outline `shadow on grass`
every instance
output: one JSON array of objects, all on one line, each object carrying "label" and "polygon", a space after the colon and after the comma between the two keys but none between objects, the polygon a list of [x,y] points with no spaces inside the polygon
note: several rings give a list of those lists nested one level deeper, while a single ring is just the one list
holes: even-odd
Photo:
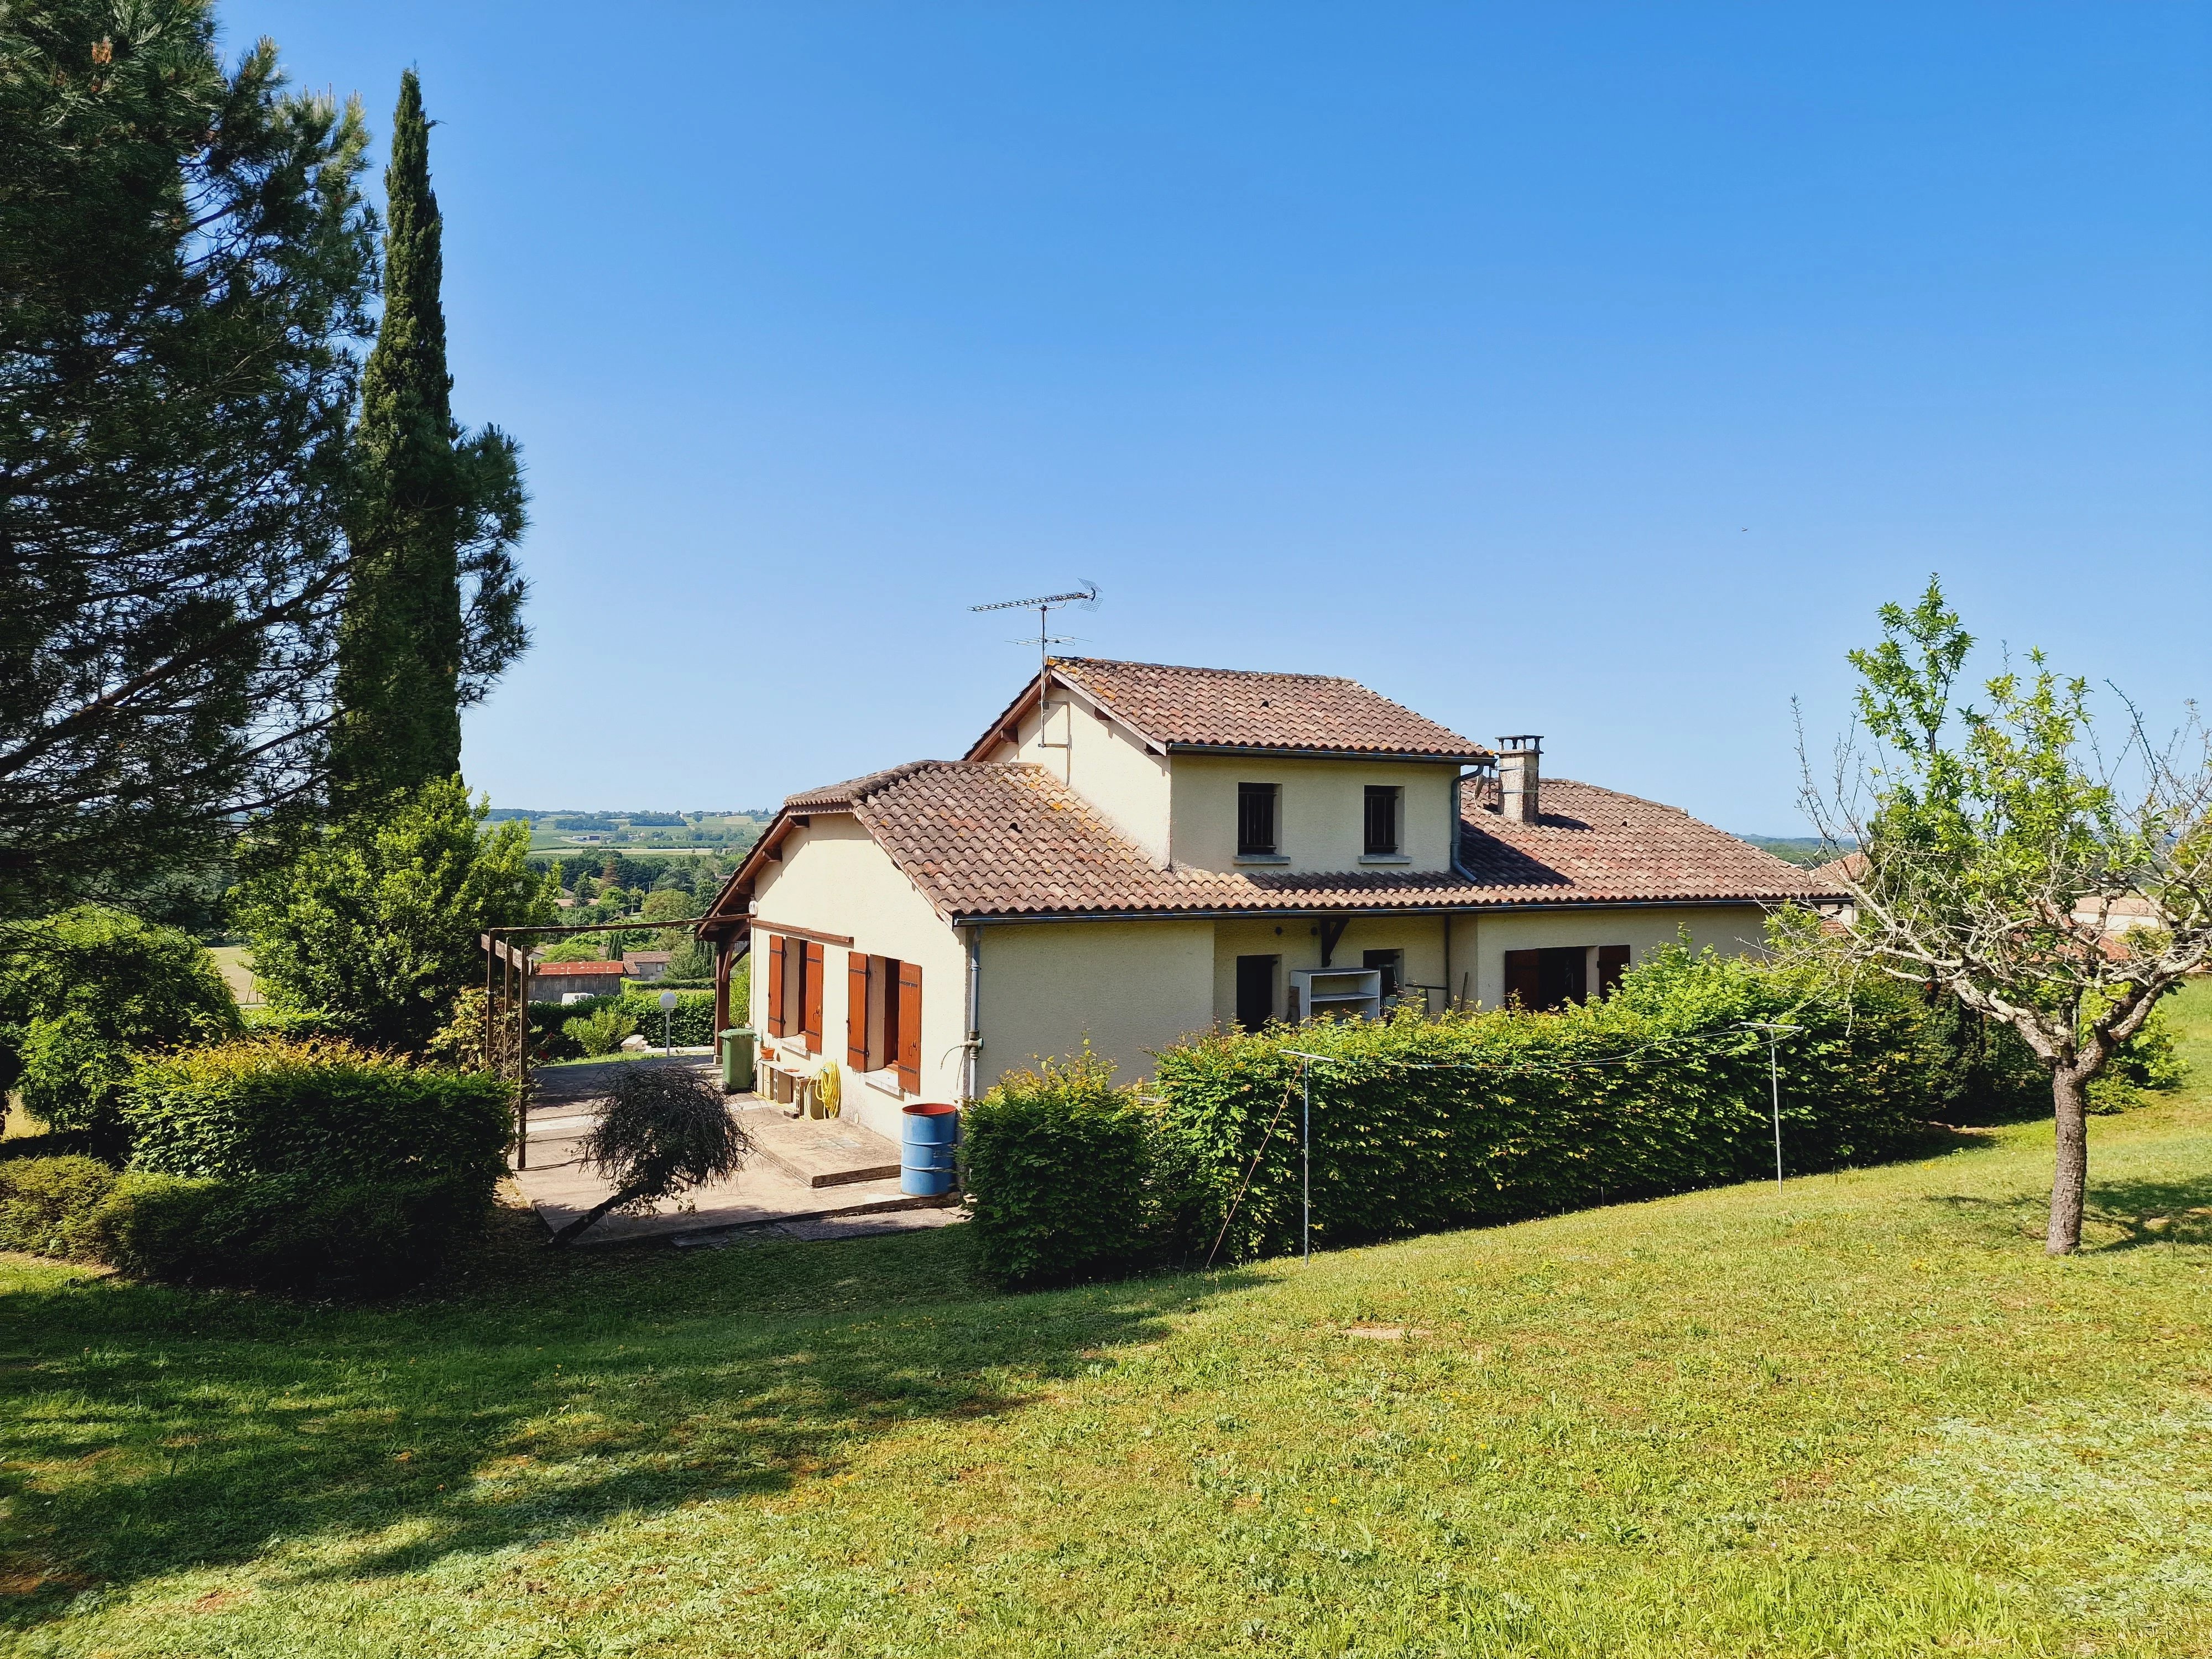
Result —
[{"label": "shadow on grass", "polygon": [[418,1570],[453,1552],[481,1552],[564,1535],[620,1511],[651,1511],[704,1498],[780,1494],[837,1469],[857,1444],[906,1422],[1018,1412],[1039,1383],[1112,1363],[1109,1350],[1163,1335],[1165,1316],[1242,1286],[1243,1276],[1141,1280],[1021,1298],[987,1296],[969,1284],[963,1228],[848,1243],[559,1260],[501,1286],[496,1274],[467,1276],[443,1298],[379,1308],[316,1308],[85,1279],[0,1297],[0,1368],[12,1374],[0,1419],[9,1509],[0,1626],[40,1624],[88,1585],[120,1587],[192,1565],[236,1564],[289,1542],[320,1547],[308,1574],[353,1579]]},{"label": "shadow on grass", "polygon": [[[2212,1244],[2212,1173],[2195,1181],[2091,1181],[2085,1201],[2083,1254],[2108,1253],[2161,1243]],[[2040,1239],[2049,1214],[2047,1194],[2036,1192],[2004,1199],[1956,1194],[1930,1195],[1928,1200],[1960,1215],[2002,1221],[2007,1231]],[[2118,1230],[2118,1237],[2097,1239],[2090,1237],[2100,1228]]]}]

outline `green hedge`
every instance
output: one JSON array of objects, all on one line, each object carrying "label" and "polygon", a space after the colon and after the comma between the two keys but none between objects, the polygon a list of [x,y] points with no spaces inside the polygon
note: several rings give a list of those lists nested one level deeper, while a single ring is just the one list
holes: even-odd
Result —
[{"label": "green hedge", "polygon": [[134,1171],[125,1175],[94,1222],[109,1261],[128,1272],[173,1283],[246,1285],[299,1294],[363,1296],[389,1293],[418,1282],[438,1267],[454,1245],[480,1228],[485,1213],[484,1191],[465,1176],[331,1184],[307,1176],[259,1176],[221,1181]]},{"label": "green hedge", "polygon": [[[1798,1175],[1893,1155],[1915,1141],[1944,1062],[1917,1000],[1878,984],[1845,993],[1749,963],[1672,946],[1631,972],[1611,999],[1559,1013],[1501,1012],[1327,1023],[1200,1036],[1158,1055],[1157,1106],[1139,1118],[1126,1096],[1116,1121],[1144,1127],[1145,1151],[1132,1155],[1073,1086],[1003,1088],[976,1107],[966,1139],[977,1235],[1015,1240],[985,1265],[1006,1284],[1049,1282],[1096,1273],[1108,1259],[1203,1261],[1226,1224],[1220,1260],[1245,1260],[1292,1250],[1299,1240],[1301,1070],[1310,1064],[1313,1111],[1312,1180],[1316,1244],[1338,1245],[1554,1212],[1772,1174],[1767,1047],[1744,1023],[1771,1020],[1801,1026],[1781,1047],[1784,1167]],[[1095,1156],[1104,1177],[1084,1173]]]},{"label": "green hedge", "polygon": [[[581,1057],[582,1050],[564,1030],[567,1021],[610,1008],[636,1021],[636,1030],[658,1048],[663,1042],[663,1017],[656,991],[626,991],[616,995],[585,997],[571,1004],[534,1002],[530,1005],[532,1054],[540,1059],[557,1060]],[[672,1042],[679,1048],[712,1044],[714,992],[708,991],[678,991],[678,1002],[672,1012]]]},{"label": "green hedge", "polygon": [[335,1184],[309,1176],[258,1176],[224,1180],[117,1170],[90,1157],[0,1159],[0,1247],[70,1260],[100,1261],[145,1278],[180,1284],[239,1285],[323,1296],[371,1296],[403,1289],[433,1273],[453,1248],[480,1226],[484,1214],[482,1189],[471,1180],[436,1178]]},{"label": "green hedge", "polygon": [[488,1074],[448,1072],[327,1040],[298,1043],[264,1038],[139,1060],[125,1092],[125,1116],[134,1142],[134,1168],[163,1175],[231,1178],[306,1177],[330,1185],[458,1180],[489,1193],[501,1175],[512,1121],[508,1086]]},{"label": "green hedge", "polygon": [[972,1225],[980,1268],[994,1284],[1028,1287],[1113,1275],[1139,1266],[1152,1248],[1143,1197],[1153,1178],[1152,1118],[1128,1091],[1109,1087],[1109,1069],[1085,1056],[1066,1068],[1047,1062],[1040,1073],[1010,1075],[963,1114],[961,1159],[963,1187],[988,1197],[976,1207]]},{"label": "green hedge", "polygon": [[0,1248],[72,1260],[105,1260],[108,1254],[102,1216],[120,1177],[112,1166],[87,1156],[0,1158]]}]

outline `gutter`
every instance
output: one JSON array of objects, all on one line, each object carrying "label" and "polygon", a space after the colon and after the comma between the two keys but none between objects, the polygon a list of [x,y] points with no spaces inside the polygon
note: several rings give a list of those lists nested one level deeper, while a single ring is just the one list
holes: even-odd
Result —
[{"label": "gutter", "polygon": [[1593,910],[1704,908],[1717,906],[1767,907],[1810,902],[1802,895],[1688,897],[1658,900],[1601,899],[1418,905],[1384,905],[1279,908],[1243,908],[1180,910],[1155,909],[1000,915],[954,914],[949,920],[955,927],[1094,922],[1260,920],[1456,915],[1480,915],[1536,911],[1558,912]]},{"label": "gutter", "polygon": [[1465,765],[1491,757],[1486,750],[1465,753],[1367,751],[1339,748],[1296,748],[1259,745],[1209,744],[1175,742],[1165,744],[1167,753],[1279,758]]}]

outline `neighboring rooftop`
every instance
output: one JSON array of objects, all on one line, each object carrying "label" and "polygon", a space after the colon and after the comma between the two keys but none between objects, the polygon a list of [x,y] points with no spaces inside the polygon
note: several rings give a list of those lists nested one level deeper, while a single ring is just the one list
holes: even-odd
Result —
[{"label": "neighboring rooftop", "polygon": [[535,963],[531,969],[532,976],[540,978],[576,976],[621,976],[623,971],[623,963],[618,961],[562,961]]},{"label": "neighboring rooftop", "polygon": [[[1053,677],[1115,715],[1159,749],[1347,754],[1467,762],[1489,758],[1492,751],[1346,678],[1226,670],[1077,658],[1053,659]],[[1034,680],[969,753],[969,760],[982,759],[1001,739],[1001,733],[1037,700],[1038,683]]]},{"label": "neighboring rooftop", "polygon": [[[1829,883],[1674,808],[1566,780],[1546,780],[1539,822],[1511,823],[1497,810],[1496,784],[1470,781],[1465,799],[1461,858],[1468,873],[1430,872],[1322,873],[1163,869],[1042,767],[1021,763],[919,762],[792,797],[787,811],[850,810],[939,912],[948,917],[1486,908],[1529,904],[1803,900],[1835,896]],[[765,842],[736,879],[741,888],[767,848]]]}]

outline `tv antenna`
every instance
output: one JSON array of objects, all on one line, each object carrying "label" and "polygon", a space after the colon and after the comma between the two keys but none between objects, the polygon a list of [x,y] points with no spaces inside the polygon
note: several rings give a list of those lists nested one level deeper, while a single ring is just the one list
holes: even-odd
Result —
[{"label": "tv antenna", "polygon": [[[1048,649],[1051,644],[1072,642],[1075,636],[1054,636],[1049,634],[1049,613],[1055,608],[1073,604],[1086,611],[1096,611],[1102,599],[1099,586],[1095,580],[1082,579],[1082,586],[1076,591],[970,606],[971,612],[1035,609],[1039,614],[1039,634],[1035,639],[1039,649],[1041,680],[1049,664]],[[1030,643],[1025,639],[1011,642]]]}]

